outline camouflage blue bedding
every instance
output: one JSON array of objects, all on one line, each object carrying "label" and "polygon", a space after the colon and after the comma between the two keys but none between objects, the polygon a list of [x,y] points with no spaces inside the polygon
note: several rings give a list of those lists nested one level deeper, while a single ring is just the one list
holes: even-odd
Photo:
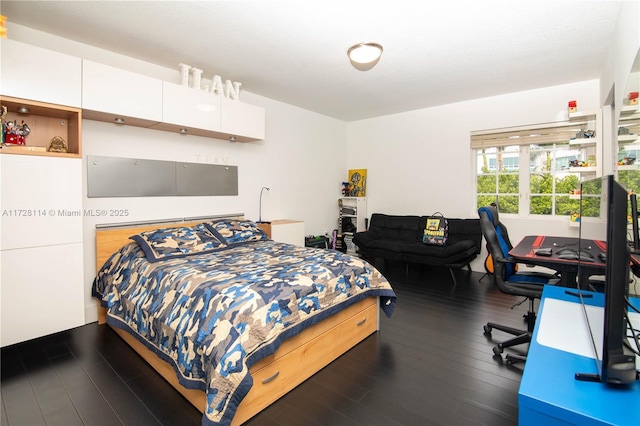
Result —
[{"label": "camouflage blue bedding", "polygon": [[335,251],[300,247],[262,239],[227,246],[221,245],[218,251],[149,261],[138,243],[132,242],[113,254],[99,272],[93,284],[93,293],[107,309],[107,323],[128,331],[147,347],[173,366],[182,386],[206,391],[207,404],[202,424],[229,424],[238,406],[253,384],[248,368],[259,360],[273,353],[285,339],[295,335],[305,328],[366,297],[379,296],[381,308],[390,317],[395,305],[395,295],[387,280],[365,260]]}]

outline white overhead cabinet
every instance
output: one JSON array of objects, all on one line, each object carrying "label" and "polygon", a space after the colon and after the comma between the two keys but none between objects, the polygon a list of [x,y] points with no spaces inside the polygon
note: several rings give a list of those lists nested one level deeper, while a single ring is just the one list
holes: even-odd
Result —
[{"label": "white overhead cabinet", "polygon": [[265,113],[264,108],[229,99],[212,93],[168,82],[86,60],[82,60],[82,98],[83,118],[192,135],[240,141],[252,141],[265,139]]},{"label": "white overhead cabinet", "polygon": [[230,139],[241,142],[260,140],[265,138],[265,112],[264,108],[248,104],[205,91],[163,81],[163,115],[162,122],[151,127],[155,129],[221,139]]},{"label": "white overhead cabinet", "polygon": [[0,156],[1,218],[0,280],[2,293],[0,311],[0,345],[5,346],[79,326],[84,324],[83,250],[82,221],[82,164],[80,159],[47,157],[30,155],[4,155]]},{"label": "white overhead cabinet", "polygon": [[261,140],[265,138],[265,110],[261,107],[248,104],[227,98],[222,98],[222,105],[221,128],[222,133],[236,136],[238,141]]},{"label": "white overhead cabinet", "polygon": [[155,129],[202,136],[215,137],[220,133],[220,118],[221,100],[220,96],[207,92],[164,81],[163,86],[162,117],[162,122],[151,127]]},{"label": "white overhead cabinet", "polygon": [[[161,80],[83,59],[82,64],[82,98],[83,118],[88,119],[144,127],[148,127],[162,121],[163,111],[163,89]],[[117,119],[124,120],[120,123]]]},{"label": "white overhead cabinet", "polygon": [[80,107],[82,101],[81,88],[82,60],[78,58],[9,39],[0,39],[0,50],[1,54],[0,67],[0,90],[2,95],[67,106]]}]

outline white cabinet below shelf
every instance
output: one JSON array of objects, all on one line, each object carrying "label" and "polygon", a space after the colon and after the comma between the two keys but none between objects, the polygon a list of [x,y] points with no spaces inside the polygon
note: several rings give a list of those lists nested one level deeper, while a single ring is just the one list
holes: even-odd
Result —
[{"label": "white cabinet below shelf", "polygon": [[4,155],[0,156],[0,203],[2,207],[0,222],[0,262],[2,266],[0,278],[2,295],[0,309],[1,323],[0,344],[5,346],[76,327],[84,324],[84,302],[82,182],[82,160],[78,158],[63,158],[23,155]]},{"label": "white cabinet below shelf", "polygon": [[2,250],[59,244],[81,242],[83,238],[82,231],[82,160],[73,158],[61,158],[21,155],[0,155],[0,185],[1,193],[2,217],[0,223],[1,237],[0,246]]},{"label": "white cabinet below shelf", "polygon": [[67,244],[0,251],[2,294],[0,312],[0,346],[5,346],[25,341],[80,326],[84,324],[84,300],[83,243]]},{"label": "white cabinet below shelf", "polygon": [[81,107],[81,80],[82,66],[81,59],[68,55],[9,39],[0,39],[0,49],[2,56],[0,63],[0,82],[1,94],[6,96],[68,106]]},{"label": "white cabinet below shelf", "polygon": [[99,121],[113,122],[117,117],[124,120],[123,124],[143,127],[147,127],[162,120],[162,103],[163,89],[161,80],[87,60],[83,60],[82,81],[82,105],[84,118]]}]

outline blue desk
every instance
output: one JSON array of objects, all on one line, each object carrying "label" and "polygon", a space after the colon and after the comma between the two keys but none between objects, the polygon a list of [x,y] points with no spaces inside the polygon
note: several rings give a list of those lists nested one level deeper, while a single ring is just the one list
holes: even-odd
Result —
[{"label": "blue desk", "polygon": [[[566,288],[546,286],[540,304],[538,318],[529,350],[519,391],[519,426],[558,425],[640,425],[640,380],[629,386],[617,388],[600,383],[578,381],[573,377],[576,372],[596,374],[598,369],[578,298],[565,294]],[[598,321],[598,313],[602,316],[603,294],[591,293],[594,297],[586,299],[591,325],[601,328],[602,317]],[[640,306],[640,299],[632,299],[633,306]],[[637,325],[640,319],[637,314],[631,321]],[[595,346],[601,351],[601,342]],[[636,359],[636,368],[640,365]]]}]

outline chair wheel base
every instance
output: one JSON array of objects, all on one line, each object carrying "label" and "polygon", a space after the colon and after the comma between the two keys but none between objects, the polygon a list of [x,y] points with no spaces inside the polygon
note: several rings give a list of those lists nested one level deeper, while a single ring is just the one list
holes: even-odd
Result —
[{"label": "chair wheel base", "polygon": [[494,346],[493,349],[493,353],[498,356],[502,356],[501,355],[503,352],[503,348],[499,346]]},{"label": "chair wheel base", "polygon": [[506,364],[510,366],[516,363],[525,362],[526,362],[526,356],[524,356],[513,354],[507,354],[505,358]]},{"label": "chair wheel base", "polygon": [[490,335],[492,330],[492,327],[488,326],[489,325],[484,325],[484,334],[486,335]]}]

